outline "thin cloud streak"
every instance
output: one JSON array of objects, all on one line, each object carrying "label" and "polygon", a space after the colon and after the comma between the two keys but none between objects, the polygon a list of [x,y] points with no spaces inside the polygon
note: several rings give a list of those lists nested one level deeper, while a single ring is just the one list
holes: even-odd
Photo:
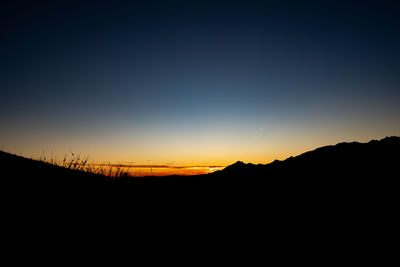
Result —
[{"label": "thin cloud streak", "polygon": [[91,165],[98,166],[116,167],[125,168],[152,168],[156,169],[159,168],[166,169],[164,168],[173,169],[182,169],[201,168],[223,168],[227,166],[208,166],[203,165],[195,166],[179,166],[159,165],[139,165],[119,164],[114,164],[100,163],[96,163],[98,164],[93,164]]}]

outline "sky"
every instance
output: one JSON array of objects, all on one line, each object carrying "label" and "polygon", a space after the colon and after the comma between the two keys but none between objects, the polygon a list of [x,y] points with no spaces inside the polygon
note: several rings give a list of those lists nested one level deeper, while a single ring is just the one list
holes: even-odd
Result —
[{"label": "sky", "polygon": [[239,160],[254,163],[266,163],[323,146],[345,141],[366,141],[400,134],[400,5],[394,1],[169,1],[70,1],[2,1],[0,8],[0,126],[0,150],[36,158],[43,154],[60,159],[71,151],[90,156],[96,163],[106,162],[170,166],[226,166]]}]

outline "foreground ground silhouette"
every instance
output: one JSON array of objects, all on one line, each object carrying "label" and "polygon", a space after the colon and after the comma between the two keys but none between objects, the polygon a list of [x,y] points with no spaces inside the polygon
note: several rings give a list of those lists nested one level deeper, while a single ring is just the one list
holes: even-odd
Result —
[{"label": "foreground ground silhouette", "polygon": [[[49,225],[41,220],[35,226],[35,219],[51,217],[50,224],[58,228],[52,234],[70,229],[71,225],[83,230],[94,229],[94,234],[103,238],[104,229],[111,229],[114,236],[116,228],[121,236],[126,236],[126,229],[133,230],[135,239],[140,232],[145,233],[147,241],[149,233],[171,233],[166,241],[175,240],[177,233],[196,240],[206,237],[208,243],[216,236],[234,245],[253,244],[264,251],[264,247],[259,245],[259,241],[266,242],[274,237],[272,245],[280,247],[280,243],[291,243],[297,248],[308,247],[306,242],[311,241],[323,250],[327,250],[326,243],[331,244],[336,258],[338,247],[354,255],[354,248],[371,248],[371,243],[380,246],[391,243],[379,238],[383,236],[391,237],[397,228],[398,178],[400,137],[390,137],[382,140],[365,143],[345,143],[320,148],[286,160],[264,165],[255,165],[238,162],[221,171],[208,175],[185,177],[152,177],[115,179],[72,170],[0,152],[1,183],[13,183],[15,191],[3,186],[6,192],[5,205],[9,212],[5,218],[17,218],[18,229],[32,229],[42,237],[43,231],[36,231]],[[128,190],[113,190],[111,186],[106,186],[107,190],[91,190],[103,184],[130,185]],[[65,228],[53,223],[55,214],[59,214],[60,221],[69,223]],[[144,222],[142,227],[132,227],[132,217],[134,222]],[[86,221],[92,222],[86,227],[80,227]],[[94,212],[102,215],[90,219]],[[84,188],[82,195],[76,188]],[[96,228],[100,221],[101,229]],[[67,218],[74,218],[70,223]],[[391,246],[385,250],[395,249]],[[102,197],[96,196],[97,191]],[[155,239],[150,239],[153,245]]]},{"label": "foreground ground silhouette", "polygon": [[246,164],[238,162],[212,174],[192,176],[140,177],[112,178],[73,170],[9,154],[4,152],[0,152],[0,167],[4,181],[22,185],[29,184],[56,185],[60,186],[67,185],[72,185],[76,186],[98,184],[147,184],[151,185],[168,184],[178,187],[204,188],[223,187],[227,189],[237,187],[251,189],[256,189],[275,184],[281,184],[293,187],[300,186],[304,188],[318,184],[324,187],[337,187],[339,183],[342,186],[353,184],[362,186],[369,181],[377,181],[381,179],[396,179],[399,165],[400,137],[388,137],[378,141],[374,140],[367,143],[342,143],[332,146],[327,146],[281,161],[275,161],[269,164],[263,165]]}]

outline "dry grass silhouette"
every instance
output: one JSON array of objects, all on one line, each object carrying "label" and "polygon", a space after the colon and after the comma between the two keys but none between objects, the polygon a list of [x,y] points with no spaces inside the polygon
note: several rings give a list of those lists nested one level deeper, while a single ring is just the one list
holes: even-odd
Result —
[{"label": "dry grass silhouette", "polygon": [[125,167],[121,165],[117,165],[109,163],[100,165],[95,163],[91,160],[89,156],[83,156],[80,154],[75,154],[73,151],[69,150],[70,154],[65,154],[61,161],[56,159],[52,153],[50,158],[46,157],[44,151],[39,159],[39,161],[54,165],[60,166],[69,169],[101,175],[113,178],[120,178],[134,176],[140,176],[140,171],[134,175],[130,172],[130,168]]}]

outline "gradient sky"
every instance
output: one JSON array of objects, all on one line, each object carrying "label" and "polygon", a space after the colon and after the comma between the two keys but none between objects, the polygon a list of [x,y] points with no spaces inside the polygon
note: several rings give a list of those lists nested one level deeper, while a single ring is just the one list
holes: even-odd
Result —
[{"label": "gradient sky", "polygon": [[0,4],[1,35],[0,40],[0,150],[37,158],[43,153],[60,158],[70,150],[91,156],[97,162],[136,162],[140,164],[189,165],[227,165],[239,160],[256,163],[268,163],[276,158],[281,159],[324,145],[345,141],[366,141],[400,133],[400,5],[393,1],[117,1],[12,1]]}]

